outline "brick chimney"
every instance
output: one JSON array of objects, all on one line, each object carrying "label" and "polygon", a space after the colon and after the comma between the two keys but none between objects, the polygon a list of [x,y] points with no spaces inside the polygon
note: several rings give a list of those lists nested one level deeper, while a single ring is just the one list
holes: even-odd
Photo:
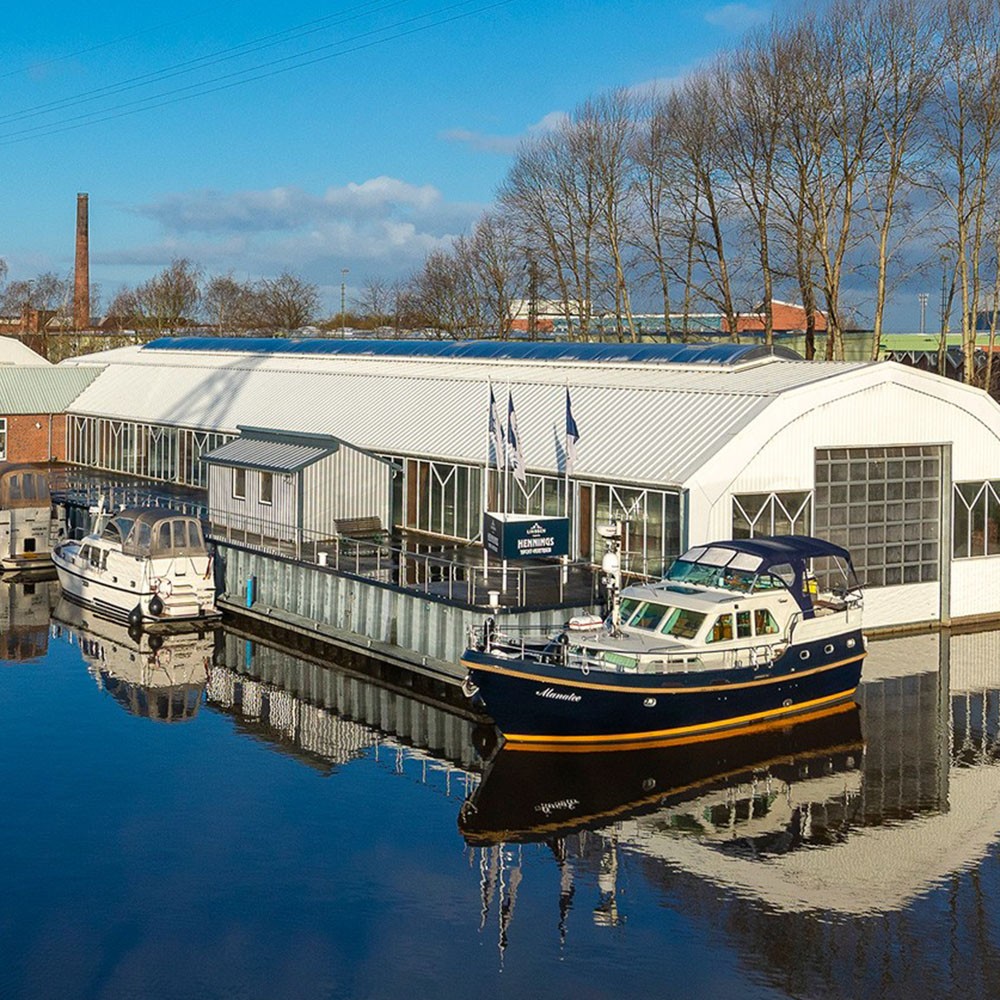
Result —
[{"label": "brick chimney", "polygon": [[77,197],[77,210],[74,294],[73,307],[73,325],[76,330],[84,330],[90,328],[89,267],[89,234],[88,211],[88,193],[79,193]]}]

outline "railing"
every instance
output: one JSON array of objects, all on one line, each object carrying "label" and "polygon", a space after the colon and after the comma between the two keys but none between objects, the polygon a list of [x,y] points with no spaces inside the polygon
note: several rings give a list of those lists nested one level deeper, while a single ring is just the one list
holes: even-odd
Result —
[{"label": "railing", "polygon": [[[360,538],[298,528],[261,518],[241,517],[233,524],[232,514],[208,511],[209,539],[265,553],[278,555],[419,593],[479,607],[524,606],[531,604],[561,604],[569,600],[563,567],[549,563],[535,567],[509,566],[505,571],[495,560],[488,566],[483,564],[482,549],[454,546],[452,555],[423,552],[411,544],[390,544],[384,531],[378,537]],[[589,592],[580,596],[588,606],[595,601],[593,582],[588,573]]]}]

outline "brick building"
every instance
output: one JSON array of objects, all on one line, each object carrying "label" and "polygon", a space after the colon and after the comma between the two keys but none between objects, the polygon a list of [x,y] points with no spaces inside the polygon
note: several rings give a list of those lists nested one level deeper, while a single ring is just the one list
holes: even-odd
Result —
[{"label": "brick building", "polygon": [[17,462],[39,462],[64,460],[66,456],[66,425],[65,410],[93,380],[99,371],[95,368],[60,368],[46,364],[25,365],[0,363],[0,461]]}]

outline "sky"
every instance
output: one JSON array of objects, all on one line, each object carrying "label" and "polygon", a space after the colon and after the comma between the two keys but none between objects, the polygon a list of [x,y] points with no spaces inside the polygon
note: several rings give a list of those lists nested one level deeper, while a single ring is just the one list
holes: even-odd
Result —
[{"label": "sky", "polygon": [[180,257],[188,257],[207,272],[251,280],[288,271],[317,285],[328,313],[338,310],[342,282],[350,302],[373,279],[392,281],[413,273],[431,251],[467,231],[494,197],[520,139],[547,127],[588,98],[611,89],[675,81],[773,15],[785,0],[692,0],[349,0],[328,4],[202,3],[12,4],[0,40],[0,251],[14,280],[52,270],[68,276],[73,265],[76,194],[89,194],[91,273],[105,306],[122,284],[136,285]]}]

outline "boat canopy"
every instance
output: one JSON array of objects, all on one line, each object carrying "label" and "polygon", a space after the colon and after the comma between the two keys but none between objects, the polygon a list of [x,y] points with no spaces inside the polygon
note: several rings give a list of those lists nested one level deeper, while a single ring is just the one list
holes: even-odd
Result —
[{"label": "boat canopy", "polygon": [[199,520],[195,517],[158,509],[141,508],[120,511],[109,520],[102,530],[101,537],[106,540],[120,543],[124,554],[140,557],[152,557],[206,554],[207,549]]},{"label": "boat canopy", "polygon": [[667,579],[695,582],[696,567],[715,571],[720,579],[736,577],[750,590],[764,577],[777,580],[790,591],[804,612],[811,614],[814,608],[815,582],[809,565],[813,559],[830,558],[838,561],[843,574],[844,593],[860,589],[849,552],[841,546],[813,536],[789,535],[728,540],[691,548],[676,560],[668,572]]},{"label": "boat canopy", "polygon": [[50,493],[48,469],[42,466],[26,464],[1,464],[0,469],[0,505],[3,509],[44,507],[50,505]]}]

